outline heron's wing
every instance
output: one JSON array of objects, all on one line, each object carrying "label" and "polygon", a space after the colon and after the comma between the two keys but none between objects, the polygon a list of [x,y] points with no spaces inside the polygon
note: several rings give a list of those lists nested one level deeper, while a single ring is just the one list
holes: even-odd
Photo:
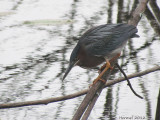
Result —
[{"label": "heron's wing", "polygon": [[104,56],[109,53],[113,51],[119,47],[120,47],[130,38],[135,36],[135,34],[137,31],[136,27],[131,25],[125,24],[105,24],[107,25],[102,25],[94,28],[88,31],[80,38],[79,43],[88,53],[97,56]]}]

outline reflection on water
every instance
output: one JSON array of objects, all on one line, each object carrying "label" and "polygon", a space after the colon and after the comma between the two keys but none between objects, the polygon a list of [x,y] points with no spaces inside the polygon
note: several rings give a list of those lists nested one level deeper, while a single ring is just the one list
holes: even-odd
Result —
[{"label": "reflection on water", "polygon": [[[65,95],[88,88],[89,85],[98,74],[97,69],[87,70],[77,67],[74,68],[67,77],[65,81],[62,81],[62,77],[65,70],[68,65],[69,56],[79,38],[85,31],[93,26],[108,23],[118,23],[125,22],[129,19],[129,15],[135,8],[138,2],[136,1],[121,0],[115,1],[109,0],[95,1],[83,1],[77,0],[71,1],[48,0],[47,2],[42,0],[36,1],[12,1],[12,2],[2,0],[0,4],[6,7],[0,7],[0,37],[0,58],[0,87],[0,103],[14,102],[41,99]],[[106,89],[104,89],[91,114],[89,119],[100,119],[102,120],[107,119],[112,120],[121,119],[121,117],[139,116],[148,119],[154,119],[155,117],[158,92],[160,83],[159,81],[160,77],[158,72],[155,72],[131,81],[135,90],[140,94],[144,96],[144,100],[135,97],[125,82],[117,84]],[[121,66],[126,72],[128,74],[141,71],[152,67],[156,64],[160,64],[160,59],[158,51],[160,50],[159,46],[160,42],[158,21],[159,16],[154,16],[148,8],[138,26],[140,38],[131,39],[124,50],[122,55],[118,61]],[[33,106],[0,110],[0,119],[5,120],[22,120],[34,119],[49,120],[58,119],[70,119],[79,105],[83,98],[83,96],[74,99],[45,105]],[[52,24],[24,24],[25,21],[35,21],[37,20],[53,20]],[[120,72],[116,69],[115,69],[110,79],[113,79],[122,76]],[[62,22],[68,20],[72,22]],[[59,21],[58,23],[54,21]]]}]

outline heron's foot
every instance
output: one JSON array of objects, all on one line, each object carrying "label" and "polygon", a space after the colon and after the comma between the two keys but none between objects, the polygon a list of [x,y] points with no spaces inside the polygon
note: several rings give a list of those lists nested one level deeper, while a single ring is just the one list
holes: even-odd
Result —
[{"label": "heron's foot", "polygon": [[97,77],[93,82],[93,83],[89,85],[89,89],[90,88],[99,81],[103,82],[105,85],[106,81],[102,79]]},{"label": "heron's foot", "polygon": [[104,67],[102,71],[96,79],[94,80],[92,85],[89,86],[91,86],[97,83],[99,80],[105,83],[106,83],[106,81],[102,79],[102,77],[107,70],[110,69],[111,69],[112,71],[113,67],[111,67],[110,63],[107,59],[106,62],[106,64],[101,67]]},{"label": "heron's foot", "polygon": [[105,69],[106,65],[106,62],[104,65],[103,63],[103,67],[102,65],[98,72],[99,74]]},{"label": "heron's foot", "polygon": [[[108,66],[108,64],[105,63],[104,65],[103,63],[103,67],[102,65],[98,72],[100,74],[106,67],[107,64]],[[109,65],[108,67],[112,70],[113,70],[114,66],[113,68],[109,63]]]}]

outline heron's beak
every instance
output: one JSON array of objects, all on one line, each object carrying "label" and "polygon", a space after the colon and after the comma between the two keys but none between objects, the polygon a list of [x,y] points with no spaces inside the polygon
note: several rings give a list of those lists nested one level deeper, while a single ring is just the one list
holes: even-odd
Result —
[{"label": "heron's beak", "polygon": [[75,62],[71,62],[66,70],[64,75],[62,79],[63,80],[64,80],[72,68],[76,65],[78,61],[73,61]]}]

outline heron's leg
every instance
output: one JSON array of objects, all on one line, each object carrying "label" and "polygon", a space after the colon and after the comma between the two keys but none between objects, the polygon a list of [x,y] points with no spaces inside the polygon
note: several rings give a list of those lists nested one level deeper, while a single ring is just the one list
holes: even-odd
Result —
[{"label": "heron's leg", "polygon": [[115,60],[119,57],[121,53],[118,53],[116,56],[109,60],[106,59],[106,64],[105,64],[99,69],[103,72],[100,72],[99,76],[93,81],[93,85],[94,84],[99,80],[105,83],[106,81],[102,79],[101,78],[106,71],[110,68],[112,71],[113,67],[111,67],[110,62]]},{"label": "heron's leg", "polygon": [[106,63],[102,65],[98,72],[99,74],[105,69],[106,65]]},{"label": "heron's leg", "polygon": [[118,58],[120,58],[118,57],[122,54],[120,53],[119,53],[111,59],[110,58],[110,62],[116,60]]},{"label": "heron's leg", "polygon": [[[116,56],[109,60],[109,62],[111,62],[118,58],[119,57],[121,53],[118,53]],[[98,72],[99,73],[101,73],[104,69],[106,67],[106,63],[102,66],[101,67]]]},{"label": "heron's leg", "polygon": [[98,80],[99,80],[105,83],[106,81],[102,79],[101,78],[106,71],[110,68],[111,69],[113,69],[113,67],[111,67],[110,63],[107,59],[106,62],[105,68],[99,75],[93,82],[94,85]]}]

